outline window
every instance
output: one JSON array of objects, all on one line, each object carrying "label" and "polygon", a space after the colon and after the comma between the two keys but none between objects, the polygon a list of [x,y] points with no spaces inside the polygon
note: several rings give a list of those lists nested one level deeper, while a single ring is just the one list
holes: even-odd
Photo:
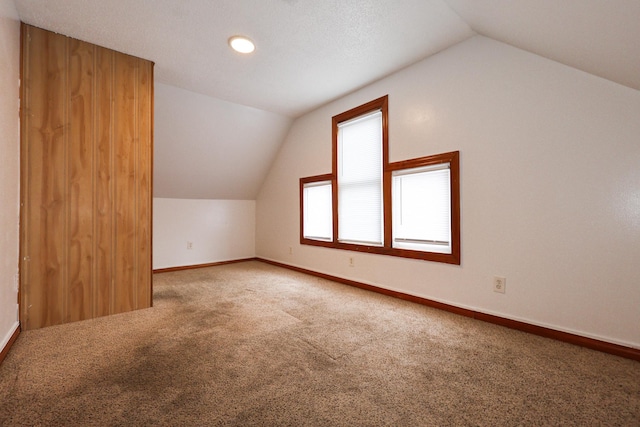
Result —
[{"label": "window", "polygon": [[301,244],[305,244],[456,264],[460,264],[460,224],[459,153],[453,152],[390,163],[388,153],[388,99],[386,96],[333,117],[333,170],[331,174],[300,179]]},{"label": "window", "polygon": [[342,242],[366,244],[379,246],[383,245],[383,194],[382,131],[382,112],[378,110],[338,124],[337,149],[338,153],[337,160],[338,167],[337,180],[338,206],[338,240]]},{"label": "window", "polygon": [[303,238],[308,239],[327,241],[331,241],[333,237],[332,210],[332,185],[329,179],[324,181],[313,181],[303,184],[303,192],[302,199],[304,204],[303,209],[304,214],[303,225]]},{"label": "window", "polygon": [[333,245],[334,238],[333,191],[333,174],[327,174],[325,175],[314,176],[300,179],[300,227],[301,243],[320,246],[328,246]]},{"label": "window", "polygon": [[443,253],[451,253],[451,229],[450,164],[445,164],[393,171],[392,173],[393,239],[392,246],[396,248]]}]

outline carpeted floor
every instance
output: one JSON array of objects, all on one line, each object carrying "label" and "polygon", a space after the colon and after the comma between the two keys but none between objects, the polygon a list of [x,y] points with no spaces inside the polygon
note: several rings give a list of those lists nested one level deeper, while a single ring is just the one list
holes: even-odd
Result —
[{"label": "carpeted floor", "polygon": [[154,275],[154,308],[22,333],[0,368],[0,425],[129,426],[135,425],[288,426],[568,426],[640,426],[640,363],[531,335],[252,261],[209,268]]}]

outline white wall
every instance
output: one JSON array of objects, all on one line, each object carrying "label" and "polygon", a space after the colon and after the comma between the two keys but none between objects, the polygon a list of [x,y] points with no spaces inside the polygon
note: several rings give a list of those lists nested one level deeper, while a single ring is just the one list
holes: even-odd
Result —
[{"label": "white wall", "polygon": [[[477,36],[300,118],[295,121],[257,198],[256,254],[261,257],[471,309],[633,347],[640,347],[640,92],[483,37]],[[355,267],[348,267],[349,252],[299,245],[298,178],[331,172],[331,116],[388,93],[391,161],[457,150],[461,152],[462,265],[458,266],[360,253],[355,254]],[[507,277],[506,295],[492,292],[492,277],[498,275]]]},{"label": "white wall", "polygon": [[[202,264],[255,257],[255,200],[205,200],[154,198],[153,213],[153,269]],[[192,242],[192,249],[187,249],[187,242]]]},{"label": "white wall", "polygon": [[19,66],[20,26],[13,0],[0,0],[0,193],[1,197],[0,206],[0,351],[4,348],[18,326],[17,299],[17,282],[19,251],[19,153]]}]

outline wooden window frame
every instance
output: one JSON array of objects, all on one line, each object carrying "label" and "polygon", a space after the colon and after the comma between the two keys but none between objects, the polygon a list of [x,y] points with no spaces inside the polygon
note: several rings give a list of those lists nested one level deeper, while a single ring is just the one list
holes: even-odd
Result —
[{"label": "wooden window frame", "polygon": [[[304,189],[306,184],[313,183],[331,181],[332,189],[335,185],[334,174],[325,174],[309,177],[301,178],[299,188],[300,194],[299,198],[300,202],[300,243],[309,245],[329,247],[333,247],[333,243],[335,240],[336,233],[334,228],[332,241],[321,240],[305,238],[304,235]],[[336,215],[334,211],[332,215]]]},{"label": "wooden window frame", "polygon": [[[300,244],[392,256],[432,261],[457,265],[461,264],[460,233],[460,182],[459,151],[455,151],[389,163],[388,114],[388,95],[372,101],[332,117],[332,173],[308,177],[300,178]],[[337,176],[338,154],[338,124],[376,110],[380,110],[382,114],[383,174],[383,216],[384,238],[383,246],[373,246],[342,242],[338,241],[338,199]],[[451,211],[451,254],[396,248],[392,248],[392,173],[396,171],[440,164],[449,163],[450,167]],[[304,184],[323,181],[331,181],[332,187],[332,205],[333,237],[332,241],[325,241],[304,238],[304,210]]]}]

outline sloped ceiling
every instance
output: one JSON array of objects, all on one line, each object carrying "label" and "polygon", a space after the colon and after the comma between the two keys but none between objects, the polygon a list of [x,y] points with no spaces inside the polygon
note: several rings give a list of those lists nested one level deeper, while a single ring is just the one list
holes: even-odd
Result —
[{"label": "sloped ceiling", "polygon": [[197,199],[227,199],[254,200],[275,156],[291,125],[292,119],[278,114],[217,99],[156,82],[155,86],[154,197]]},{"label": "sloped ceiling", "polygon": [[[14,0],[21,20],[36,26],[154,61],[156,83],[156,112],[154,192],[157,197],[228,199],[254,199],[292,119],[479,33],[640,91],[640,0],[628,0],[354,0]],[[233,52],[226,46],[229,36],[243,33],[256,41],[257,51],[247,57]]]},{"label": "sloped ceiling", "polygon": [[445,0],[475,32],[486,36],[632,88],[640,91],[640,1],[635,0]]}]

